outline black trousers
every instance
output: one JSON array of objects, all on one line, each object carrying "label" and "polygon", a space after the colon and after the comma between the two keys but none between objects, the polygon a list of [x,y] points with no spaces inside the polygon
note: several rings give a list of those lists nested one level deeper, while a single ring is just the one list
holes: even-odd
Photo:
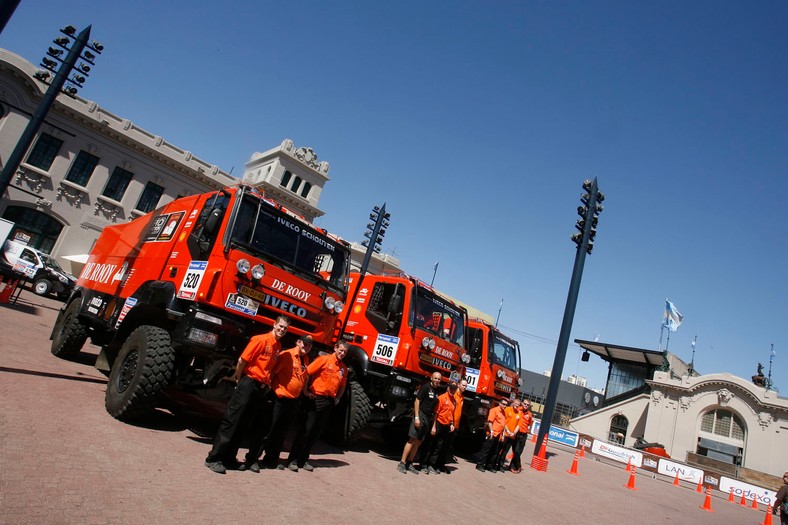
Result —
[{"label": "black trousers", "polygon": [[520,470],[522,467],[521,460],[521,456],[523,452],[527,442],[528,434],[524,432],[519,432],[516,436],[513,448],[513,457],[510,466],[514,470]]},{"label": "black trousers", "polygon": [[293,420],[298,408],[299,399],[279,397],[275,398],[273,405],[271,425],[265,440],[265,456],[262,463],[267,466],[274,466],[278,463],[284,440],[285,435],[290,424]]},{"label": "black trousers", "polygon": [[513,446],[515,442],[515,436],[511,437],[505,437],[499,448],[497,457],[494,465],[498,468],[503,468],[509,451]]},{"label": "black trousers", "polygon": [[221,461],[234,463],[241,431],[249,424],[251,428],[249,447],[246,460],[250,462],[257,460],[262,452],[262,445],[265,433],[261,419],[265,401],[265,395],[269,390],[268,386],[246,376],[242,376],[228,403],[226,412],[221,422],[214,439],[213,446],[206,459],[209,462]]},{"label": "black trousers", "polygon": [[306,413],[300,417],[297,433],[291,448],[287,461],[289,463],[295,462],[300,468],[308,461],[311,450],[314,444],[317,440],[328,422],[334,403],[334,399],[326,396],[319,396],[314,399],[308,400]]},{"label": "black trousers", "polygon": [[436,423],[436,434],[432,437],[427,464],[434,468],[445,468],[446,456],[451,435],[451,426],[438,423]]},{"label": "black trousers", "polygon": [[485,440],[477,456],[478,460],[477,465],[490,470],[497,466],[496,463],[502,444],[499,440],[500,436],[493,437],[491,434]]}]

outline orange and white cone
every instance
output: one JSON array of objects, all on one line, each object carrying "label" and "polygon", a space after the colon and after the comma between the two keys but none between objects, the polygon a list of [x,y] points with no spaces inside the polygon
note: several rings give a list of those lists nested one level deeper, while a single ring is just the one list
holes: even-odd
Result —
[{"label": "orange and white cone", "polygon": [[570,474],[577,476],[579,476],[578,469],[578,462],[579,452],[575,452],[574,459],[572,464],[570,470],[566,471]]},{"label": "orange and white cone", "polygon": [[673,481],[673,485],[676,486],[680,486],[679,479],[678,471],[677,470]]},{"label": "orange and white cone", "polygon": [[704,503],[700,508],[707,511],[712,512],[714,512],[711,506],[711,487],[708,487],[707,490],[705,499]]},{"label": "orange and white cone", "polygon": [[773,510],[771,505],[768,505],[765,517],[764,522],[759,525],[772,525],[772,510]]},{"label": "orange and white cone", "polygon": [[635,468],[636,467],[632,466],[630,471],[630,475],[629,480],[625,487],[631,490],[637,491],[637,489],[635,486]]},{"label": "orange and white cone", "polygon": [[754,509],[758,510],[759,506],[758,508],[757,495],[755,494],[753,494],[751,508]]},{"label": "orange and white cone", "polygon": [[734,489],[732,486],[730,489],[730,493],[729,497],[728,502],[731,502],[735,503],[734,493]]}]

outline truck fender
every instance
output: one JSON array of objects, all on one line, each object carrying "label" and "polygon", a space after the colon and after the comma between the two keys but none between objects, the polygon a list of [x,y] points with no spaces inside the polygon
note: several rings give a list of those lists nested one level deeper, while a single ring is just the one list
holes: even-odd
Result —
[{"label": "truck fender", "polygon": [[[165,329],[169,329],[170,323],[167,313],[168,307],[174,306],[176,290],[173,282],[163,281],[148,281],[140,286],[131,297],[137,300],[136,304],[126,315],[116,332],[112,346],[119,348],[134,329],[141,325],[148,325],[155,326]],[[114,359],[109,359],[110,366]]]},{"label": "truck fender", "polygon": [[357,377],[362,377],[366,376],[369,364],[369,357],[365,351],[361,347],[350,345],[344,360],[349,367],[353,369]]}]

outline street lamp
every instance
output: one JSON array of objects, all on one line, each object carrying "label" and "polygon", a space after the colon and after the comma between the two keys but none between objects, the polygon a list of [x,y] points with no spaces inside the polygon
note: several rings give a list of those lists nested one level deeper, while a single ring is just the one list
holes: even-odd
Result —
[{"label": "street lamp", "polygon": [[[35,79],[49,86],[32,117],[8,159],[0,175],[0,197],[4,194],[30,145],[59,93],[63,93],[74,98],[88,77],[97,54],[101,54],[104,46],[96,41],[88,42],[90,34],[91,25],[75,36],[77,29],[70,25],[60,30],[63,35],[53,39],[54,47],[49,47],[46,55],[39,64],[43,68],[34,74]],[[78,72],[69,78],[75,66]],[[83,61],[77,66],[77,60]],[[65,58],[61,58],[65,52]]]},{"label": "street lamp", "polygon": [[[558,392],[572,326],[586,254],[591,254],[597,226],[599,213],[603,210],[601,203],[605,197],[598,189],[596,177],[593,181],[589,180],[584,181],[582,185],[584,192],[581,196],[581,205],[576,209],[581,218],[577,222],[575,226],[579,232],[570,237],[577,246],[575,261],[560,334],[549,383],[548,391],[532,461],[532,468],[545,471],[547,467],[547,458],[538,456],[548,435],[557,401]],[[583,360],[587,360],[584,355]]]}]

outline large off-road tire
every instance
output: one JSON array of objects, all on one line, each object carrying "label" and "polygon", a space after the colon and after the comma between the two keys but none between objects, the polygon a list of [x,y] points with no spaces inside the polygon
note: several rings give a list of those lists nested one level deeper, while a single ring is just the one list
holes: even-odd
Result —
[{"label": "large off-road tire", "polygon": [[56,323],[53,332],[51,352],[54,356],[65,359],[70,359],[76,357],[87,340],[88,334],[88,329],[78,318],[78,314],[80,306],[80,300],[77,298],[68,305]]},{"label": "large off-road tire", "polygon": [[337,446],[344,446],[350,444],[358,438],[366,427],[371,413],[371,403],[361,384],[353,379],[349,379],[344,396],[334,409],[329,426],[324,435],[325,440]]},{"label": "large off-road tire", "polygon": [[45,278],[40,278],[35,280],[33,284],[33,289],[34,293],[40,296],[48,296],[52,289],[53,285],[51,281]]},{"label": "large off-road tire", "polygon": [[351,379],[348,384],[348,409],[346,427],[346,441],[351,441],[356,438],[361,434],[368,424],[372,408],[371,403],[361,384],[356,381]]},{"label": "large off-road tire", "polygon": [[105,398],[105,406],[108,413],[119,420],[128,421],[141,419],[152,412],[162,392],[168,384],[172,375],[174,364],[174,354],[169,333],[162,328],[151,326],[141,326],[134,330],[125,341],[112,367],[109,377]]}]

